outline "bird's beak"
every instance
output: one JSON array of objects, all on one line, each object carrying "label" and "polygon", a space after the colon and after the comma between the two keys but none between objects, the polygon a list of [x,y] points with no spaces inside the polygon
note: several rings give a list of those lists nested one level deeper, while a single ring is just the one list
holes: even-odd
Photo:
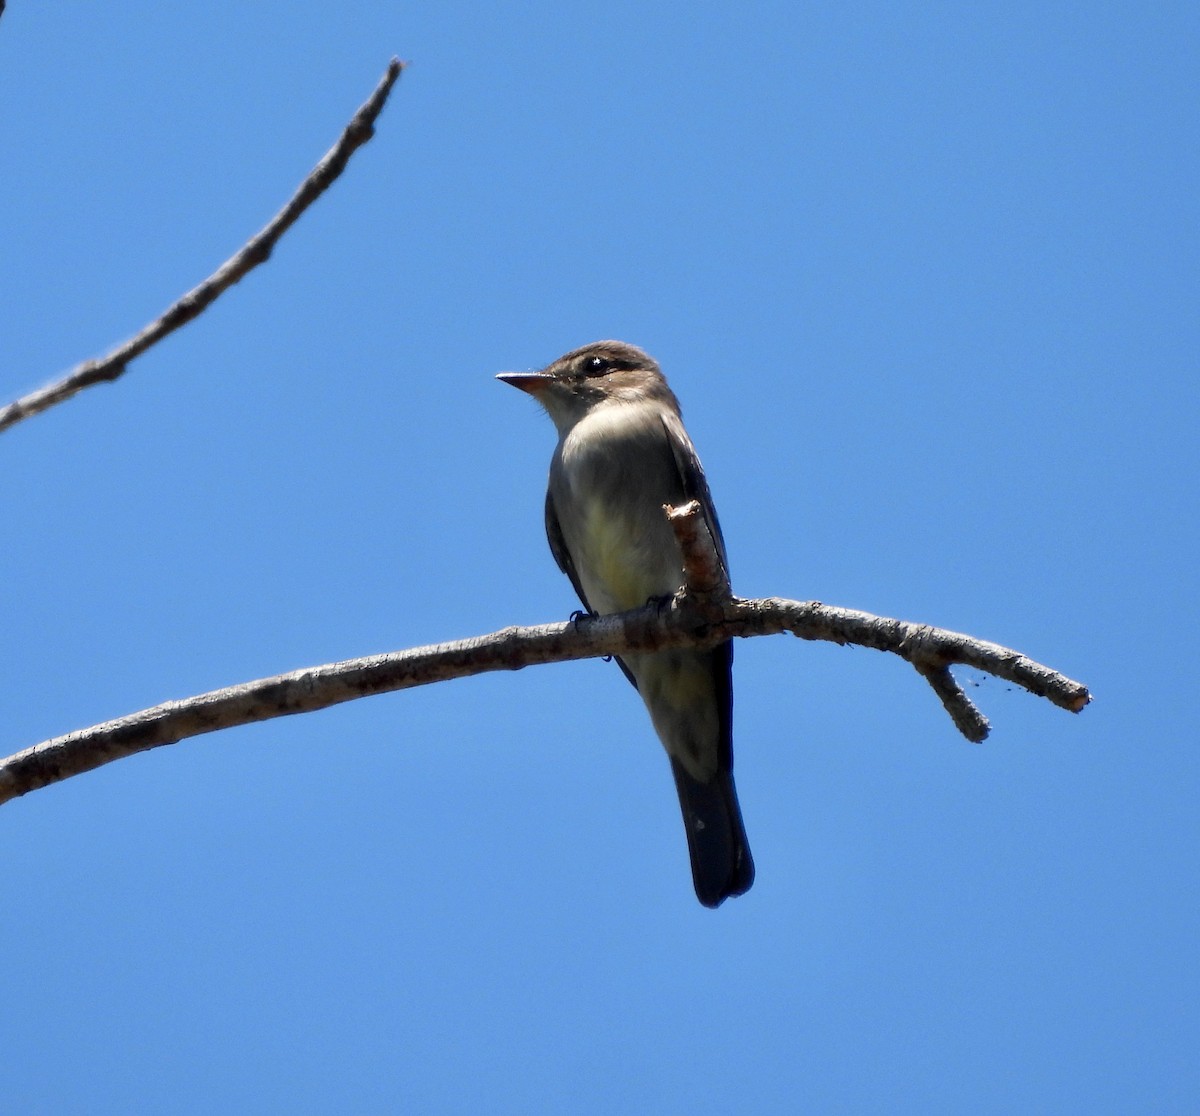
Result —
[{"label": "bird's beak", "polygon": [[530,371],[526,372],[504,372],[497,374],[496,378],[519,389],[535,396],[553,381],[553,377],[544,372],[538,371]]}]

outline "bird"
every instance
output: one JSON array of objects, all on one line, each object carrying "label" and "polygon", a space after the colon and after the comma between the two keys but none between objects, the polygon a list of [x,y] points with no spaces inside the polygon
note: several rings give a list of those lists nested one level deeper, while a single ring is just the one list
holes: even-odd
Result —
[{"label": "bird", "polygon": [[[588,613],[603,615],[633,609],[671,596],[683,585],[682,556],[663,507],[698,500],[726,570],[725,545],[700,459],[683,424],[679,404],[655,360],[635,345],[607,339],[572,350],[538,371],[502,372],[496,378],[529,394],[545,409],[559,436],[551,461],[545,507],[545,526],[552,556],[570,581]],[[639,693],[670,762],[685,827],[695,893],[702,905],[711,908],[750,889],[755,873],[733,777],[732,726],[732,640],[706,651],[686,648],[620,655],[616,662]]]}]

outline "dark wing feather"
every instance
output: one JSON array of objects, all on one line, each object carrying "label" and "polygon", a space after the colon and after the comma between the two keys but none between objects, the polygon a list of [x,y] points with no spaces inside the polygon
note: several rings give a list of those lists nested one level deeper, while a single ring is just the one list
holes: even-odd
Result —
[{"label": "dark wing feather", "polygon": [[[661,419],[677,468],[686,498],[697,500],[700,504],[721,561],[728,577],[728,564],[724,540],[705,474],[699,458],[678,414],[674,412],[663,412]],[[720,720],[721,766],[726,772],[732,768],[732,682],[733,642],[729,641],[714,648],[710,655]]]},{"label": "dark wing feather", "polygon": [[707,481],[699,458],[678,414],[665,410],[660,417],[667,436],[687,500],[695,499],[700,503],[722,563],[728,575],[728,564],[724,540]]},{"label": "dark wing feather", "polygon": [[548,489],[545,502],[545,525],[548,542],[553,556],[560,570],[567,575],[579,598],[589,613],[594,612],[587,600],[580,580],[565,541],[550,491]]}]

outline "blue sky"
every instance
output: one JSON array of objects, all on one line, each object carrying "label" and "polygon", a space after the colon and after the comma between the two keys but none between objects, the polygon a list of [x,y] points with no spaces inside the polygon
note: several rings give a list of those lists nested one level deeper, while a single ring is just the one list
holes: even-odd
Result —
[{"label": "blue sky", "polygon": [[751,893],[711,913],[695,903],[670,772],[638,699],[612,665],[592,661],[461,681],[188,741],[40,791],[1,808],[0,1027],[12,1111],[1193,1112],[1199,1087],[1196,675],[1187,646],[1197,616],[1197,14],[1193,5],[634,4],[51,5],[12,2],[1,20],[0,394],[5,402],[126,338],[214,268],[277,209],[372,89],[393,53],[411,61],[372,141],[262,267],[127,375],[0,436],[5,542],[0,552],[4,752],[155,703],[286,669],[566,617],[576,604],[542,537],[542,497],[553,432],[534,405],[491,378],[605,336],[639,343],[662,361],[709,473],[739,594],[811,598],[953,628],[1013,646],[1091,685],[1098,700],[1079,717],[965,672],[995,731],[985,746],[967,745],[909,667],[870,651],[763,638],[737,646],[735,738],[739,789],[759,876]]}]

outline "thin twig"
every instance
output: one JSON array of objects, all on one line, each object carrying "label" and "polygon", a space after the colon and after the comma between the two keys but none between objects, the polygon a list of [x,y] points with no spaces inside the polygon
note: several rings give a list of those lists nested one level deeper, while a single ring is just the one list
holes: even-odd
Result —
[{"label": "thin twig", "polygon": [[711,646],[732,637],[790,632],[800,638],[858,645],[895,653],[926,672],[932,663],[969,665],[1021,686],[1069,711],[1078,712],[1092,699],[1086,687],[1010,649],[953,632],[813,602],[728,598],[714,623],[711,607],[696,607],[687,597],[678,597],[667,607],[651,604],[630,612],[533,627],[511,627],[486,636],[304,669],[171,702],[43,742],[0,761],[0,803],[115,760],[165,744],[225,728],[324,708],[357,698],[498,670],[513,670],[532,665],[681,646]]},{"label": "thin twig", "polygon": [[90,386],[119,379],[131,361],[169,334],[198,316],[222,293],[270,257],[276,243],[307,208],[341,175],[353,153],[374,135],[374,124],[405,64],[393,58],[376,89],[351,120],[334,146],[329,150],[278,214],[212,275],[169,307],[160,317],[104,357],[83,362],[62,379],[25,396],[0,409],[0,432],[69,398]]},{"label": "thin twig", "polygon": [[666,516],[672,528],[681,553],[686,592],[704,602],[722,602],[730,596],[730,584],[728,574],[718,552],[717,547],[699,501],[691,500],[683,505],[675,507],[664,505]]},{"label": "thin twig", "polygon": [[985,740],[991,729],[987,719],[969,698],[947,667],[927,664],[914,664],[917,670],[929,683],[963,736],[971,742],[979,743]]}]

